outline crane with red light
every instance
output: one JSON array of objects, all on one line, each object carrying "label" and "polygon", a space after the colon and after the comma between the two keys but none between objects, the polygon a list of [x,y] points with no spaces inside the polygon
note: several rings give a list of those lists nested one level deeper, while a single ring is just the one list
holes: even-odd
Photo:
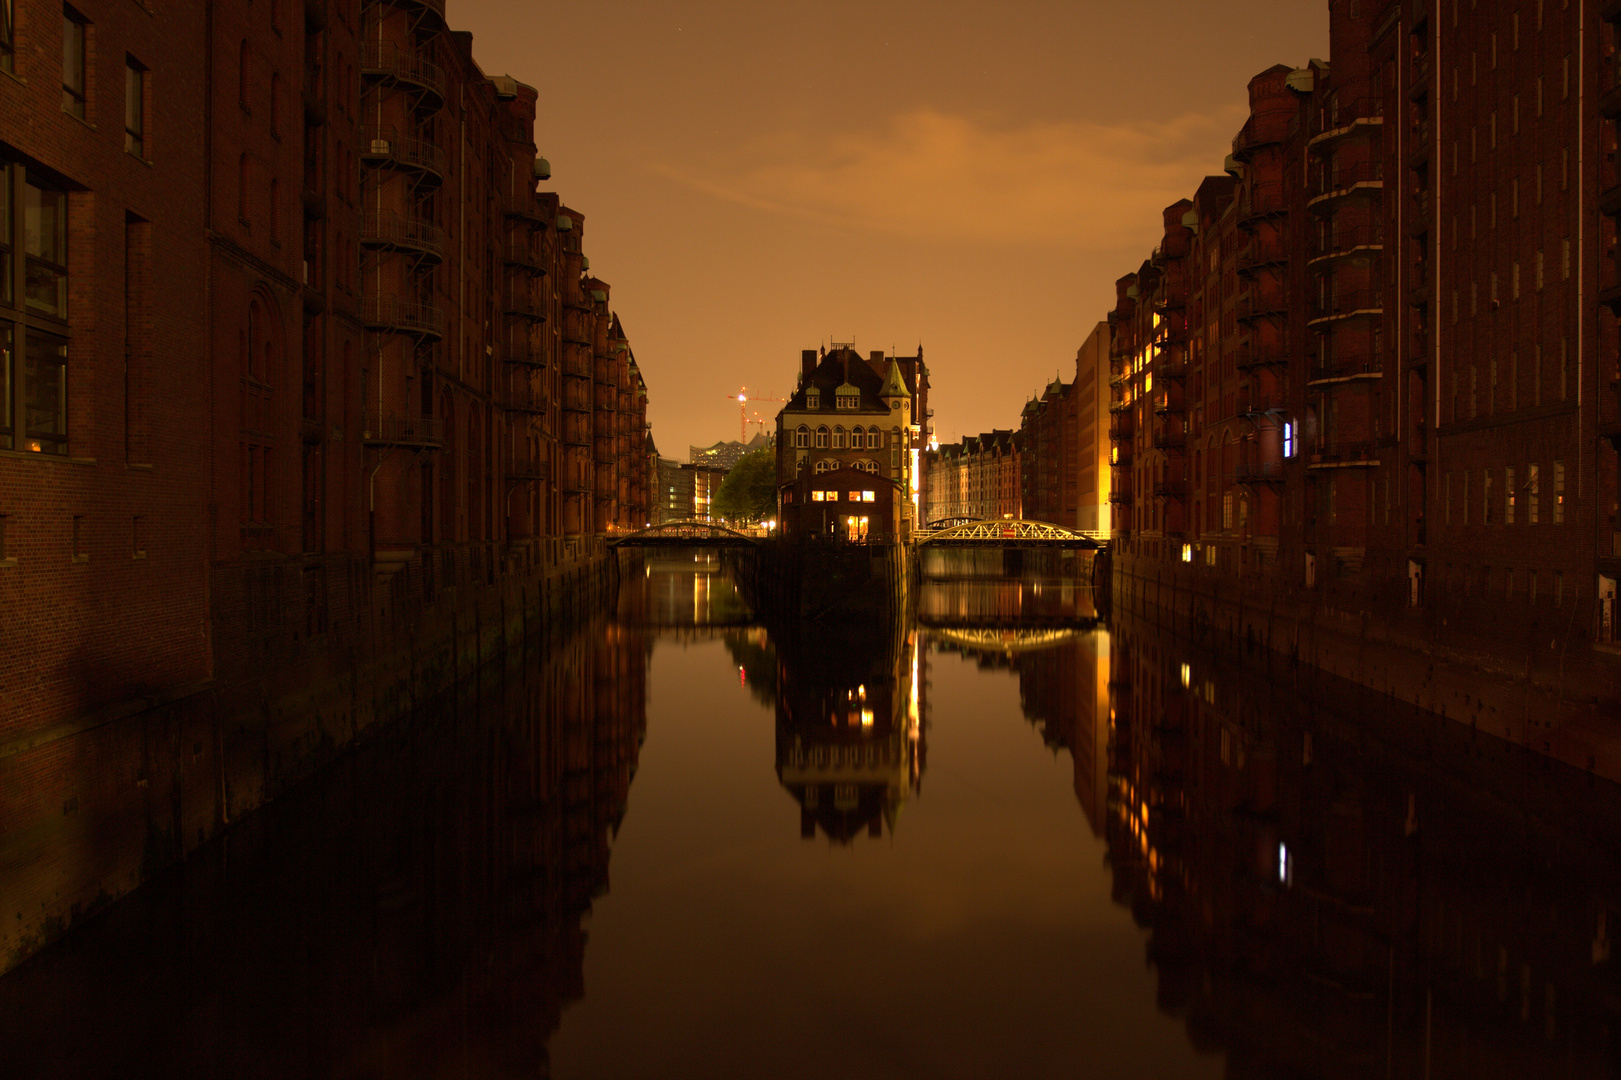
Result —
[{"label": "crane with red light", "polygon": [[[738,395],[726,395],[727,399],[737,401],[740,405],[740,442],[747,442],[747,427],[750,422],[747,413],[747,404],[752,400],[758,402],[762,401],[783,402],[787,399],[764,396],[750,397],[746,391],[746,387],[741,387]],[[760,424],[763,432],[765,424],[764,420],[757,419],[753,422]]]}]

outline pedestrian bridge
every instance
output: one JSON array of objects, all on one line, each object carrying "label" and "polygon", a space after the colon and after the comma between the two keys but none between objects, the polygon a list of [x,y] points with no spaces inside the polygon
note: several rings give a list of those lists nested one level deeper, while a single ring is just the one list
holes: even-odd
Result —
[{"label": "pedestrian bridge", "polygon": [[1099,550],[1108,547],[1108,537],[1106,533],[1077,531],[1046,522],[1017,519],[992,519],[975,521],[959,521],[946,527],[918,536],[919,545],[925,547],[1046,548]]},{"label": "pedestrian bridge", "polygon": [[1016,653],[1040,651],[1073,641],[1091,630],[1092,625],[1077,627],[1073,626],[1057,627],[928,627],[932,636],[968,651],[1009,655]]},{"label": "pedestrian bridge", "polygon": [[608,547],[692,547],[696,546],[742,548],[756,547],[759,542],[758,538],[714,523],[698,520],[681,520],[653,526],[611,538],[607,541]]}]

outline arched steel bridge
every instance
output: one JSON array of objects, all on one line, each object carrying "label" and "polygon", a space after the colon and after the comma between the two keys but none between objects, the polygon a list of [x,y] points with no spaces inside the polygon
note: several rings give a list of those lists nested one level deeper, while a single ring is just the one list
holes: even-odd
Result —
[{"label": "arched steel bridge", "polygon": [[699,520],[680,520],[649,527],[609,539],[606,544],[611,547],[691,547],[695,546],[744,548],[757,546],[759,542],[757,538],[721,525]]},{"label": "arched steel bridge", "polygon": [[1017,519],[992,519],[957,523],[918,538],[920,546],[949,547],[1103,549],[1109,544],[1107,534],[1077,531],[1046,522]]}]

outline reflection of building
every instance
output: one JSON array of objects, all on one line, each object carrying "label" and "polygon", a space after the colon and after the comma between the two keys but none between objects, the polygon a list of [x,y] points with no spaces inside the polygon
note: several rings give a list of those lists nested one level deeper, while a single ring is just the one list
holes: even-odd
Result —
[{"label": "reflection of building", "polygon": [[[838,346],[826,353],[804,350],[798,387],[777,416],[777,479],[784,534],[845,536],[906,537],[918,520],[926,494],[919,455],[928,438],[928,378],[921,351],[915,357],[894,357],[875,352],[865,359],[848,346]],[[832,510],[826,503],[830,492],[840,502],[864,501],[873,505]]]},{"label": "reflection of building", "polygon": [[[597,626],[483,683],[480,693],[447,694],[418,704],[414,717],[242,823],[228,846],[208,845],[188,858],[184,875],[169,874],[143,887],[148,900],[85,930],[88,948],[50,951],[0,981],[0,1044],[6,1047],[7,1076],[143,1076],[152,1062],[201,1061],[207,1076],[446,1076],[477,1060],[484,1076],[547,1076],[548,1044],[567,1005],[584,995],[585,917],[608,886],[611,840],[624,814],[645,730],[649,636],[630,626]],[[41,987],[73,986],[74,1023],[63,1023],[59,992],[39,993]],[[208,1022],[176,1024],[176,1001]],[[170,943],[186,941],[180,963]]]},{"label": "reflection of building", "polygon": [[1343,1076],[1613,1076],[1615,1004],[1621,977],[1609,955],[1621,890],[1611,855],[1621,837],[1616,787],[1560,765],[1530,761],[1481,733],[1429,718],[1337,680],[1301,695],[1205,660],[1184,661],[1177,643],[1128,625],[1116,630],[1109,685],[1116,731],[1110,747],[1108,837],[1115,895],[1151,933],[1148,946],[1162,1010],[1183,1017],[1196,1046],[1226,1051],[1231,1077],[1319,1076],[1324,1062],[1343,1063]]},{"label": "reflection of building", "polygon": [[783,634],[777,645],[777,771],[780,782],[801,806],[800,835],[812,838],[819,829],[834,842],[847,843],[863,831],[874,838],[894,829],[904,799],[920,785],[924,762],[923,676],[916,632],[908,633],[897,623],[886,627],[869,624],[826,633],[810,623],[793,628],[799,635],[824,634],[813,642]]}]

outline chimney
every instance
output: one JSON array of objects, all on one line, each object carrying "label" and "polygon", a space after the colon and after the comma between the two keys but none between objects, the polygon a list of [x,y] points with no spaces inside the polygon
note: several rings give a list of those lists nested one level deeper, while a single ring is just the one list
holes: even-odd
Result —
[{"label": "chimney", "polygon": [[882,378],[887,370],[887,365],[884,352],[881,350],[874,350],[869,352],[869,357],[870,365],[876,374]]},{"label": "chimney", "polygon": [[817,352],[813,349],[802,350],[802,381],[808,381],[817,366]]}]

